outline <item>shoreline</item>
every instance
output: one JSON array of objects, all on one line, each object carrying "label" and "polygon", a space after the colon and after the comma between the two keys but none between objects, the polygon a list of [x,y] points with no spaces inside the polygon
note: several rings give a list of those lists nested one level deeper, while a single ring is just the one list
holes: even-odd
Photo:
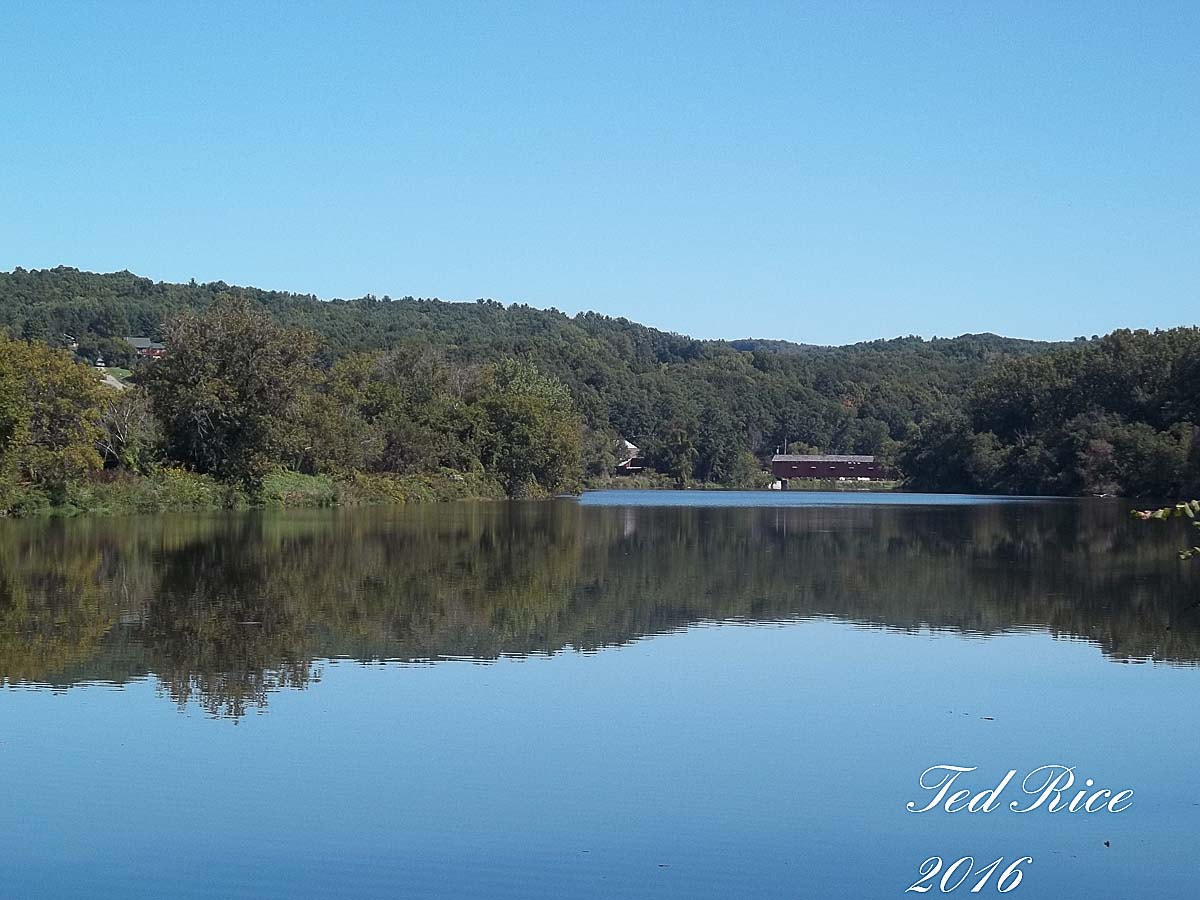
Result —
[{"label": "shoreline", "polygon": [[444,472],[401,476],[357,474],[340,477],[284,471],[268,474],[257,491],[251,492],[238,484],[176,468],[164,468],[149,474],[101,473],[85,481],[68,484],[59,498],[34,485],[16,485],[3,500],[0,519],[95,516],[261,509],[292,509],[395,505],[466,500],[496,500],[509,498],[498,481],[481,473]]},{"label": "shoreline", "polygon": [[[410,475],[353,473],[342,476],[306,474],[289,470],[276,471],[264,477],[259,490],[252,492],[236,483],[174,467],[164,467],[143,475],[105,469],[82,481],[71,482],[56,495],[48,488],[31,484],[11,485],[6,495],[0,495],[0,519],[126,515],[148,513],[260,509],[291,509],[395,505],[473,500],[543,499],[543,495],[509,495],[498,480],[484,473],[450,471]],[[634,491],[769,491],[769,478],[749,483],[728,484],[691,481],[681,484],[666,475],[586,478],[572,497],[587,491],[627,490]],[[791,486],[788,491],[892,492],[900,489],[900,481],[864,483],[817,480]]]},{"label": "shoreline", "polygon": [[[28,484],[11,486],[7,496],[0,496],[0,519],[101,517],[167,513],[398,506],[430,503],[568,498],[578,499],[588,492],[752,492],[776,495],[803,493],[890,494],[907,492],[903,482],[893,480],[867,483],[812,479],[784,490],[768,488],[768,482],[732,484],[693,482],[680,484],[666,476],[603,477],[586,479],[575,491],[509,495],[498,480],[480,472],[463,473],[449,470],[413,475],[351,473],[343,476],[310,475],[288,470],[273,472],[264,478],[258,491],[251,493],[239,484],[177,468],[165,467],[144,475],[104,470],[84,481],[70,483],[57,500],[44,488]],[[1068,497],[996,495],[1010,499],[1076,499]]]}]

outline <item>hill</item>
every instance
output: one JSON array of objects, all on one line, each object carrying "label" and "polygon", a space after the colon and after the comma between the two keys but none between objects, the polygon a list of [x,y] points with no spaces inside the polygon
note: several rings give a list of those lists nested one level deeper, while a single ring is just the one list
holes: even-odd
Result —
[{"label": "hill", "polygon": [[219,283],[159,283],[126,271],[101,274],[63,267],[0,273],[0,325],[12,335],[64,346],[72,336],[85,359],[102,352],[109,364],[128,365],[133,361],[123,335],[161,336],[162,323],[184,310],[203,310],[223,295],[234,294],[261,304],[281,325],[310,329],[320,338],[319,359],[326,365],[353,353],[405,347],[433,347],[453,364],[470,366],[513,357],[525,358],[566,383],[594,436],[591,469],[602,469],[605,443],[617,433],[651,449],[666,469],[688,469],[700,480],[731,480],[745,451],[763,457],[785,443],[798,443],[824,451],[893,456],[899,445],[932,419],[960,411],[963,396],[989,364],[1001,358],[1043,353],[1054,345],[985,334],[927,340],[910,336],[834,348],[772,340],[703,341],[592,312],[576,315],[484,300],[471,303],[369,296],[346,300]]}]

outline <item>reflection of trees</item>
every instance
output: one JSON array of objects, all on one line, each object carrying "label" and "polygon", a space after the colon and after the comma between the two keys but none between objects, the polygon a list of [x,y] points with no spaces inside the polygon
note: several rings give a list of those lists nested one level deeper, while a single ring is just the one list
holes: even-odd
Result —
[{"label": "reflection of trees", "polygon": [[240,715],[281,686],[306,686],[321,658],[396,659],[480,658],[612,645],[700,621],[824,616],[900,629],[932,628],[984,634],[1027,626],[1094,642],[1112,657],[1200,663],[1200,614],[1190,601],[1195,575],[1174,558],[1174,542],[1127,521],[1116,504],[1020,504],[940,508],[866,507],[767,509],[602,508],[563,503],[466,504],[408,509],[293,512],[284,514],[0,523],[0,677],[64,685],[153,674],[176,702],[197,699],[209,712]]},{"label": "reflection of trees", "polygon": [[244,714],[247,706],[265,703],[267,692],[284,686],[303,687],[309,682],[312,655],[307,629],[290,602],[291,592],[297,589],[288,570],[270,552],[264,552],[260,523],[256,519],[232,518],[222,527],[163,558],[159,588],[134,631],[146,650],[147,664],[171,696],[181,705],[194,696],[212,713]]}]

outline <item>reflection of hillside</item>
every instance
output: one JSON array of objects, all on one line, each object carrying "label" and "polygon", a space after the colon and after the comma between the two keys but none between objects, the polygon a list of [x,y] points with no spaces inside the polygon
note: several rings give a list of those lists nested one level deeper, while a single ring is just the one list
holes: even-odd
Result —
[{"label": "reflection of hillside", "polygon": [[580,507],[571,503],[536,503],[286,514],[0,524],[0,675],[12,682],[119,681],[151,673],[177,702],[195,698],[213,712],[240,714],[280,686],[306,686],[321,658],[392,659],[482,658],[617,644],[703,620],[757,620],[825,616],[901,629],[929,627],[976,634],[1029,626],[1096,642],[1112,658],[1148,658],[1179,663],[1200,662],[1200,614],[1192,604],[1193,572],[1173,559],[1174,542],[1160,529],[1128,522],[1117,505],[1071,503],[928,508],[896,507],[721,509]]}]

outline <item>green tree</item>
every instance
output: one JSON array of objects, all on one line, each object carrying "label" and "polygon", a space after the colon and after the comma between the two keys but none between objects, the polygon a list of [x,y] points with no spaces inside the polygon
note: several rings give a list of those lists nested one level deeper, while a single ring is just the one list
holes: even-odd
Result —
[{"label": "green tree", "polygon": [[624,450],[618,446],[619,438],[611,432],[585,427],[582,440],[582,457],[585,473],[592,477],[609,475],[619,461],[618,457],[624,457]]},{"label": "green tree", "polygon": [[244,300],[226,295],[204,313],[185,312],[169,322],[165,331],[166,355],[146,368],[144,379],[164,432],[168,455],[196,470],[239,481],[255,489],[269,469],[294,455],[301,437],[302,403],[312,377],[311,361],[317,344],[310,333],[280,326],[264,310]]},{"label": "green tree", "polygon": [[18,452],[24,446],[28,432],[30,409],[25,397],[23,374],[16,365],[14,353],[16,343],[0,336],[0,510],[7,508],[11,502],[11,495],[17,478]]},{"label": "green tree", "polygon": [[746,444],[732,417],[716,404],[711,404],[704,409],[701,415],[697,438],[697,455],[694,475],[702,482],[735,482],[742,471],[741,452]]},{"label": "green tree", "polygon": [[74,361],[71,355],[38,342],[14,341],[0,338],[0,473],[7,473],[8,479],[29,482],[47,488],[54,500],[61,500],[68,484],[100,466],[100,460],[94,445],[99,433],[99,416],[103,393],[95,371]]},{"label": "green tree", "polygon": [[973,463],[974,441],[968,420],[961,416],[943,416],[925,423],[900,452],[898,461],[911,486],[923,490],[973,491],[977,489],[976,468]]},{"label": "green tree", "polygon": [[478,401],[482,414],[481,456],[485,469],[496,474],[511,494],[559,491],[576,487],[581,474],[581,421],[567,389],[559,380],[541,373],[532,363],[516,360],[506,360],[489,367],[483,374]]},{"label": "green tree", "polygon": [[665,473],[674,479],[677,485],[683,486],[694,478],[701,453],[697,446],[698,436],[698,423],[689,417],[678,416],[668,422],[647,442],[646,453],[647,460],[657,471]]}]

